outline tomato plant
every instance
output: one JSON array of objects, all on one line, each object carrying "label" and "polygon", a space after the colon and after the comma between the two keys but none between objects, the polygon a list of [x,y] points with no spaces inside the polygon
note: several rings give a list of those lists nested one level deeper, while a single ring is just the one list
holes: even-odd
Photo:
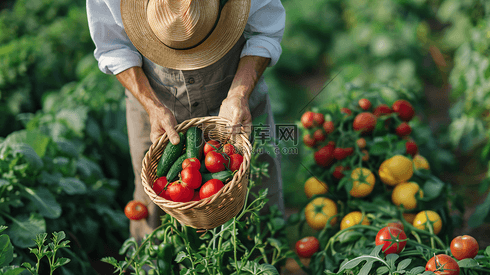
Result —
[{"label": "tomato plant", "polygon": [[127,218],[131,220],[138,220],[145,219],[148,215],[148,210],[146,206],[142,202],[134,200],[130,201],[124,208],[124,212]]},{"label": "tomato plant", "polygon": [[459,275],[460,273],[460,268],[457,262],[451,257],[445,254],[438,254],[440,255],[436,255],[429,260],[426,265],[426,271],[431,271],[438,275]]}]

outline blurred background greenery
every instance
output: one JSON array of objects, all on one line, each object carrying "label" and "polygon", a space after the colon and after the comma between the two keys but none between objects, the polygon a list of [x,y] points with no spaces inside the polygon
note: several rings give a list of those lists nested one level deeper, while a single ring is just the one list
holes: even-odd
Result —
[{"label": "blurred background greenery", "polygon": [[[265,73],[272,100],[276,123],[297,123],[305,110],[332,104],[347,105],[357,92],[378,92],[388,104],[402,98],[410,100],[416,109],[417,115],[413,136],[429,161],[435,174],[452,183],[459,194],[468,194],[466,205],[472,207],[468,224],[476,229],[489,223],[490,199],[485,199],[490,183],[490,177],[487,173],[490,160],[490,57],[490,2],[483,0],[313,0],[302,1],[282,0],[287,13],[286,28],[282,43],[283,51],[280,61]],[[12,225],[16,216],[25,219],[32,209],[23,207],[21,187],[13,185],[14,179],[25,187],[42,187],[51,195],[48,211],[60,206],[64,212],[54,219],[41,210],[35,220],[46,222],[46,231],[64,230],[79,238],[80,258],[98,259],[117,247],[127,236],[127,221],[113,221],[131,196],[133,176],[128,151],[123,87],[113,78],[100,72],[93,56],[94,46],[89,36],[84,0],[7,0],[0,3],[0,132],[2,173],[13,187],[1,194],[13,198],[7,203],[0,203],[0,219],[0,224]],[[288,208],[299,208],[305,204],[307,196],[299,196],[308,175],[297,163],[312,156],[311,150],[299,145],[299,154],[283,155],[283,171],[285,199]],[[44,164],[29,171],[30,180],[25,182],[26,171],[19,169],[12,175],[13,159],[27,154],[25,150],[8,151],[18,143],[29,144]],[[99,201],[97,208],[81,196],[86,193],[74,193],[52,186],[61,179],[80,179],[85,189],[92,191],[93,201]],[[103,190],[113,201],[103,200],[97,190]],[[98,232],[104,232],[112,238],[97,237]],[[75,224],[70,216],[82,217]],[[94,233],[87,234],[83,228],[92,228]],[[8,185],[0,179],[0,187]],[[77,194],[81,200],[75,204]]]}]

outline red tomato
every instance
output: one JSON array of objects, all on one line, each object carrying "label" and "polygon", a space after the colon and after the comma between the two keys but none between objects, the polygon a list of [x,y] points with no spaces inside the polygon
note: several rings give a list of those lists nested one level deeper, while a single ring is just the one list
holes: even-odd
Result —
[{"label": "red tomato", "polygon": [[406,149],[406,153],[411,155],[412,157],[415,156],[418,152],[418,148],[417,144],[413,141],[407,141],[405,145]]},{"label": "red tomato", "polygon": [[321,142],[325,140],[326,138],[326,137],[322,129],[317,129],[313,134],[314,140],[317,142]]},{"label": "red tomato", "polygon": [[306,129],[313,127],[314,123],[314,113],[310,111],[308,111],[304,113],[301,118],[301,122],[304,128],[308,128]]},{"label": "red tomato", "polygon": [[358,114],[355,118],[353,122],[353,129],[357,131],[361,131],[363,134],[372,132],[374,129],[376,125],[377,121],[377,117],[371,113],[367,112],[363,112],[363,113]]},{"label": "red tomato", "polygon": [[392,107],[393,111],[397,113],[399,118],[402,120],[407,122],[411,120],[414,116],[415,112],[412,106],[408,101],[404,100],[398,100],[393,103]]},{"label": "red tomato", "polygon": [[345,114],[347,115],[351,115],[352,113],[352,111],[350,109],[346,108],[341,108],[340,112]]},{"label": "red tomato", "polygon": [[206,156],[208,152],[213,151],[214,151],[220,148],[220,142],[217,140],[209,140],[204,146],[203,151]]},{"label": "red tomato", "polygon": [[194,168],[198,170],[200,169],[201,165],[200,161],[196,158],[187,158],[189,159],[185,159],[182,164],[182,169],[184,169],[190,167]]},{"label": "red tomato", "polygon": [[394,221],[387,224],[387,227],[393,227],[398,228],[402,230],[404,230],[404,226],[402,222],[397,220],[398,221]]},{"label": "red tomato", "polygon": [[408,136],[412,131],[411,127],[405,122],[401,122],[395,130],[397,135],[401,137]]},{"label": "red tomato", "polygon": [[373,112],[373,114],[377,117],[378,117],[389,114],[393,113],[393,111],[389,106],[385,104],[380,104],[382,105],[377,106]]},{"label": "red tomato", "polygon": [[141,202],[140,201],[132,200],[125,206],[124,212],[127,218],[131,220],[138,220],[145,219],[148,215],[148,210],[146,206]]},{"label": "red tomato", "polygon": [[346,148],[342,148],[338,147],[339,148],[335,148],[334,153],[334,158],[338,160],[340,160],[344,159],[353,153],[353,147]]},{"label": "red tomato", "polygon": [[460,269],[458,263],[451,257],[447,255],[443,254],[440,254],[433,257],[427,262],[425,270],[427,271],[431,271],[439,275],[459,275],[460,271]]},{"label": "red tomato", "polygon": [[192,199],[190,200],[193,201],[197,201],[201,200],[199,193],[201,192],[197,191],[194,191],[194,194]]},{"label": "red tomato", "polygon": [[202,186],[199,193],[201,199],[204,199],[209,197],[217,193],[220,189],[224,187],[224,185],[220,180],[216,179],[211,179],[202,185]]},{"label": "red tomato", "polygon": [[407,242],[407,238],[405,232],[399,228],[395,227],[385,227],[378,231],[375,240],[375,245],[383,245],[382,250],[386,255],[394,253],[398,254],[403,250]]},{"label": "red tomato", "polygon": [[364,98],[363,98],[359,100],[358,103],[361,108],[361,109],[365,110],[369,110],[371,107],[371,103],[368,99]]},{"label": "red tomato", "polygon": [[343,172],[345,170],[349,168],[344,168],[343,166],[339,165],[337,166],[336,166],[333,173],[332,172],[333,177],[339,180],[343,178],[345,176]]},{"label": "red tomato", "polygon": [[473,258],[478,254],[479,248],[478,241],[477,243],[476,239],[468,235],[462,235],[464,236],[459,236],[454,238],[452,241],[450,245],[450,249],[452,254],[456,259],[461,260],[467,258]]},{"label": "red tomato", "polygon": [[219,153],[215,151],[210,151],[212,152],[207,153],[205,157],[205,166],[208,171],[212,173],[219,172],[225,170],[225,164],[227,164],[227,162],[222,154]]},{"label": "red tomato", "polygon": [[325,121],[325,117],[324,114],[320,113],[314,113],[313,116],[313,118],[315,126],[319,126],[323,125],[324,121]]},{"label": "red tomato", "polygon": [[295,247],[297,255],[303,258],[309,258],[315,253],[319,250],[320,244],[317,238],[313,237],[314,236],[309,236],[297,241]]},{"label": "red tomato", "polygon": [[202,176],[199,170],[192,167],[187,167],[181,171],[181,179],[185,184],[186,182],[187,187],[191,189],[196,189],[200,187],[202,180]]},{"label": "red tomato", "polygon": [[167,180],[165,176],[163,176],[158,178],[157,178],[154,183],[152,187],[152,188],[158,196],[162,194],[162,192],[167,184]]},{"label": "red tomato", "polygon": [[170,196],[169,189],[168,187],[159,195],[163,198],[170,201],[172,200]]},{"label": "red tomato", "polygon": [[325,121],[323,125],[323,129],[325,130],[326,134],[330,134],[335,130],[334,123],[331,121]]},{"label": "red tomato", "polygon": [[243,156],[239,154],[234,154],[230,156],[230,162],[229,169],[234,172],[235,171],[239,169],[243,161]]},{"label": "red tomato", "polygon": [[329,144],[321,148],[317,151],[314,153],[314,157],[315,161],[319,166],[326,167],[332,164],[335,159],[334,157],[334,153],[335,145]]},{"label": "red tomato", "polygon": [[172,201],[179,202],[187,202],[191,200],[194,195],[194,193],[193,189],[189,188],[186,183],[177,181],[175,181],[168,186],[169,195]]},{"label": "red tomato", "polygon": [[226,155],[230,156],[236,152],[235,147],[231,144],[225,144],[223,147],[223,151]]},{"label": "red tomato", "polygon": [[313,136],[309,134],[305,134],[303,137],[303,141],[306,146],[310,147],[314,147],[316,143],[316,141]]}]

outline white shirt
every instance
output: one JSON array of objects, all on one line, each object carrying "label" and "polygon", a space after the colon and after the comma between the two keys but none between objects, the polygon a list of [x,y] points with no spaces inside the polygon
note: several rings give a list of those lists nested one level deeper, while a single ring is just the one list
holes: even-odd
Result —
[{"label": "white shirt", "polygon": [[[87,14],[90,33],[96,47],[94,55],[98,62],[98,65],[101,71],[107,74],[117,74],[129,68],[136,66],[142,66],[142,58],[140,53],[136,49],[129,39],[124,30],[120,9],[120,0],[87,0]],[[273,66],[278,60],[282,51],[280,44],[284,32],[285,22],[285,11],[280,0],[251,0],[251,6],[247,24],[244,31],[244,36],[247,41],[241,53],[241,57],[246,56],[258,56],[272,58],[269,66]]]}]

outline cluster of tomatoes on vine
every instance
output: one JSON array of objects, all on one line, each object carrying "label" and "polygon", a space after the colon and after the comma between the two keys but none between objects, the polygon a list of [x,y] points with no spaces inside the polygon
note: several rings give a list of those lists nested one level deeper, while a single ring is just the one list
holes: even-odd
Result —
[{"label": "cluster of tomatoes on vine", "polygon": [[[347,158],[355,153],[355,144],[361,151],[361,156],[363,161],[369,160],[369,154],[366,148],[366,140],[364,137],[389,133],[393,132],[400,137],[407,140],[405,145],[407,154],[413,156],[418,153],[418,145],[409,137],[413,128],[407,123],[414,117],[415,113],[413,106],[406,100],[401,99],[394,102],[391,107],[386,104],[380,104],[373,108],[371,101],[365,97],[357,101],[357,106],[350,109],[345,107],[340,109],[340,113],[344,119],[333,119],[336,117],[329,114],[326,116],[321,112],[306,111],[301,118],[301,123],[305,130],[303,137],[303,141],[306,146],[315,149],[314,158],[315,162],[318,166],[327,168],[336,162]],[[339,179],[343,177],[342,170],[347,169],[341,166],[337,166],[333,174],[335,178]],[[355,136],[359,137],[355,140],[351,138]]]},{"label": "cluster of tomatoes on vine", "polygon": [[[204,167],[201,167],[201,161],[195,157],[185,159],[182,163],[182,170],[179,175],[179,179],[173,182],[169,183],[166,177],[161,177],[156,180],[152,187],[155,193],[167,200],[178,202],[198,201],[210,197],[219,191],[223,187],[227,180],[231,178],[232,174],[239,169],[243,161],[243,157],[232,144],[227,143],[222,146],[219,140],[210,140],[203,145],[204,163]],[[228,173],[219,177],[212,175],[226,170]],[[206,174],[211,175],[211,178],[202,176]]]}]

